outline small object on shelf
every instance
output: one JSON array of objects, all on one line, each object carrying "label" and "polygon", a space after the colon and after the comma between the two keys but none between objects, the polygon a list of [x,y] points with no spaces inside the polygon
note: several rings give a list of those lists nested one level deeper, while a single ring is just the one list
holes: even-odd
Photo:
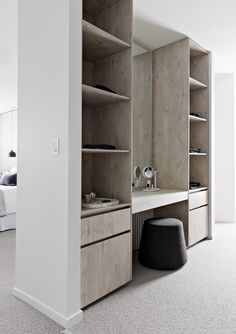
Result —
[{"label": "small object on shelf", "polygon": [[84,196],[84,202],[87,204],[95,203],[96,201],[96,193],[94,192],[90,192],[92,193],[86,194]]},{"label": "small object on shelf", "polygon": [[116,92],[112,90],[108,87],[101,85],[95,85],[94,88],[100,89],[114,94],[118,94]]},{"label": "small object on shelf", "polygon": [[113,145],[105,144],[87,144],[83,146],[83,148],[92,149],[103,149],[110,150],[114,150],[117,148]]},{"label": "small object on shelf", "polygon": [[190,148],[189,153],[201,153],[201,149],[199,148]]},{"label": "small object on shelf", "polygon": [[200,187],[200,185],[201,187],[200,182],[190,182],[189,190],[190,189],[195,189]]},{"label": "small object on shelf", "polygon": [[134,185],[137,189],[139,186],[139,179],[141,174],[141,170],[139,166],[135,166],[134,169],[134,178],[135,180]]},{"label": "small object on shelf", "polygon": [[154,188],[156,189],[160,189],[158,188],[157,187],[157,175],[158,171],[154,171]]},{"label": "small object on shelf", "polygon": [[96,198],[96,201],[90,203],[82,202],[82,207],[90,209],[95,209],[109,207],[114,205],[118,205],[119,204],[119,200],[118,199],[102,198]]},{"label": "small object on shelf", "polygon": [[[143,174],[144,178],[148,179],[146,188],[142,189],[144,190],[142,191],[151,192],[159,191],[160,189],[156,187],[156,175],[157,171],[154,171],[153,167],[151,166],[145,166],[143,170]],[[151,182],[151,180],[154,176],[155,178],[155,184],[154,186]]]},{"label": "small object on shelf", "polygon": [[154,171],[152,166],[147,166],[143,168],[143,176],[148,179],[151,179],[154,175]]}]

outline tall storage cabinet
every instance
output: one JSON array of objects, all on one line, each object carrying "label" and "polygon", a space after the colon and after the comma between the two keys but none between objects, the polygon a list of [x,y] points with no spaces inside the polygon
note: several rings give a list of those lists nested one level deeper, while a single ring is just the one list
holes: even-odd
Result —
[{"label": "tall storage cabinet", "polygon": [[[119,200],[119,204],[113,207],[98,209],[82,209],[81,229],[81,305],[84,307],[131,280],[132,275],[131,230],[131,162],[132,108],[132,0],[83,0],[83,72],[82,101],[83,105],[82,120],[82,195],[93,192],[99,197],[115,198]],[[114,150],[88,148],[87,144],[107,144],[115,146]],[[103,90],[105,85],[110,90]]]},{"label": "tall storage cabinet", "polygon": [[[154,214],[179,217],[184,223],[186,242],[189,247],[203,239],[211,236],[211,181],[210,160],[211,152],[210,148],[211,126],[211,106],[210,102],[211,96],[211,55],[192,40],[187,38],[153,51],[153,159],[154,165],[159,171],[159,184],[160,188],[185,190],[189,192],[189,200],[179,204],[156,210]],[[200,182],[200,188],[189,190],[190,182]],[[190,149],[200,149],[200,152],[194,152]],[[193,116],[192,113],[200,115],[200,117]]]}]

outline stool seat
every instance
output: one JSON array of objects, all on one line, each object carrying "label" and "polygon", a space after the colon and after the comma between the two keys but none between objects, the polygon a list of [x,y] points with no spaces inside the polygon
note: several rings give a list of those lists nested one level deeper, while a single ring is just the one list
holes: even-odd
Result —
[{"label": "stool seat", "polygon": [[167,270],[171,270],[176,269],[184,265],[187,261],[187,255],[185,239],[184,235],[183,224],[180,220],[173,218],[153,218],[145,221],[143,227],[139,251],[139,260],[141,264],[148,267],[156,269]]}]

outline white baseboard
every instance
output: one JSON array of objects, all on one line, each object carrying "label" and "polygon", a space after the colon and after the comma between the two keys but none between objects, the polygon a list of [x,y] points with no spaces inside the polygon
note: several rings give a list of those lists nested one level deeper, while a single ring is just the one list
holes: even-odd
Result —
[{"label": "white baseboard", "polygon": [[72,316],[68,317],[67,318],[57,312],[46,305],[42,303],[38,300],[34,298],[20,290],[16,288],[13,288],[13,295],[23,301],[30,305],[45,315],[53,320],[60,325],[65,328],[70,328],[77,324],[81,321],[83,312],[84,311],[80,310]]}]

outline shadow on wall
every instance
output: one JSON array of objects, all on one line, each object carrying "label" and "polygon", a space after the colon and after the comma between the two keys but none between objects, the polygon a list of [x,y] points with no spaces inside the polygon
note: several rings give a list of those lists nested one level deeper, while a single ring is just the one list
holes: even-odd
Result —
[{"label": "shadow on wall", "polygon": [[152,49],[153,50],[163,46],[182,39],[186,38],[187,36],[183,34],[165,27],[160,24],[158,24],[138,18],[134,18],[133,23],[133,28],[134,40],[144,47],[148,49]]}]

